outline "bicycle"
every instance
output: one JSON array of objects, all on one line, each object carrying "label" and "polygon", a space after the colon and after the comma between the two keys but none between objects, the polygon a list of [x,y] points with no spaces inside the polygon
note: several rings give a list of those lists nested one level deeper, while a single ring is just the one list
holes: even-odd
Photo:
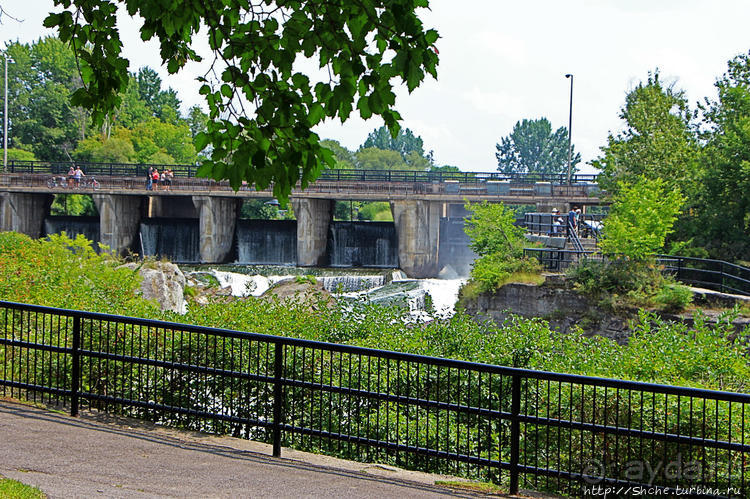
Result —
[{"label": "bicycle", "polygon": [[100,183],[95,179],[96,178],[92,176],[90,177],[84,177],[81,181],[80,187],[83,188],[90,188],[94,190],[98,190],[100,187]]},{"label": "bicycle", "polygon": [[47,184],[48,188],[53,189],[59,187],[64,188],[68,188],[68,181],[65,176],[61,176],[57,177],[54,176],[47,180]]}]

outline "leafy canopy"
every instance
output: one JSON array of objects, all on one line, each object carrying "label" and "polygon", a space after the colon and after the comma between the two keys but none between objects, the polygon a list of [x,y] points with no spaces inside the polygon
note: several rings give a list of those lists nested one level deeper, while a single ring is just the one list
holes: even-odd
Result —
[{"label": "leafy canopy", "polygon": [[614,191],[619,181],[632,183],[641,175],[664,180],[670,186],[679,187],[684,194],[689,189],[688,184],[694,180],[697,163],[698,143],[691,125],[693,114],[689,108],[683,91],[675,89],[673,85],[664,85],[659,77],[659,70],[648,74],[648,79],[627,94],[625,104],[619,116],[624,121],[625,129],[615,136],[609,135],[606,147],[602,147],[602,156],[593,162],[594,167],[601,168],[600,185],[610,191]]},{"label": "leafy canopy", "polygon": [[641,177],[633,184],[620,183],[609,215],[604,222],[603,238],[599,244],[604,254],[626,257],[633,260],[646,260],[663,248],[666,237],[670,233],[684,200],[683,196],[677,188],[670,188],[664,180],[657,178],[653,179]]},{"label": "leafy canopy", "polygon": [[[510,135],[501,139],[500,143],[496,145],[496,156],[498,163],[498,170],[504,173],[560,174],[567,173],[568,149],[568,129],[562,126],[553,133],[551,124],[545,117],[537,120],[525,119],[516,123]],[[575,165],[579,163],[581,159],[580,154],[575,152],[573,147],[571,158],[571,174],[576,173]]]},{"label": "leafy canopy", "polygon": [[[347,119],[355,107],[364,120],[378,114],[392,131],[398,131],[400,116],[395,109],[394,82],[403,81],[411,93],[429,72],[435,78],[438,56],[433,47],[439,36],[435,30],[424,28],[416,9],[429,7],[428,0],[322,0],[249,3],[221,0],[190,2],[170,0],[54,0],[64,11],[48,15],[44,26],[58,28],[60,38],[72,46],[80,63],[83,86],[73,94],[72,103],[91,109],[96,124],[119,105],[129,79],[116,20],[117,6],[124,5],[129,15],[144,19],[140,33],[143,40],[158,39],[160,54],[170,73],[178,73],[188,62],[201,60],[192,45],[202,27],[207,29],[214,60],[210,73],[200,78],[210,117],[207,130],[196,135],[196,146],[199,151],[212,144],[211,158],[205,161],[199,175],[227,180],[237,190],[245,179],[261,190],[273,183],[275,196],[283,201],[299,180],[303,188],[326,166],[333,166],[333,154],[322,146],[312,128],[327,118]],[[297,70],[296,62],[313,56],[330,77],[317,82]]]},{"label": "leafy canopy", "polygon": [[381,126],[370,133],[361,148],[376,148],[386,150],[391,150],[399,152],[405,160],[411,153],[415,153],[420,156],[425,156],[423,140],[420,136],[415,135],[409,128],[399,130],[394,137],[385,126]]},{"label": "leafy canopy", "polygon": [[709,132],[702,162],[706,169],[701,178],[702,191],[696,204],[697,222],[700,228],[696,237],[715,257],[750,261],[750,193],[750,53],[736,56],[728,64],[728,70],[716,83],[718,100],[710,102],[705,112]]}]

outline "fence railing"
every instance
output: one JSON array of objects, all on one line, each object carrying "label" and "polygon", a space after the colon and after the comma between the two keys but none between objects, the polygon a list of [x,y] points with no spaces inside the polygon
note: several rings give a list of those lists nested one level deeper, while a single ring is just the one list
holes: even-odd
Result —
[{"label": "fence railing", "polygon": [[[676,280],[689,285],[713,290],[721,292],[750,296],[750,268],[745,267],[719,260],[714,260],[668,255],[656,255],[656,260],[663,268],[664,273],[672,275]],[[524,248],[524,255],[528,257],[532,256],[538,259],[545,270],[562,272],[583,259],[604,259],[600,253],[579,249],[570,250],[551,248]]]},{"label": "fence railing", "polygon": [[722,292],[746,295],[750,295],[750,268],[719,260],[695,258],[671,255],[657,255],[658,260],[670,274],[674,275],[677,280],[689,284]]},{"label": "fence railing", "polygon": [[66,407],[75,416],[81,407],[150,420],[161,424],[270,442],[277,457],[284,445],[364,461],[384,462],[425,471],[456,474],[505,484],[512,493],[527,488],[581,496],[597,489],[671,491],[694,489],[709,497],[747,497],[749,486],[750,395],[519,369],[289,338],[5,302],[0,302],[0,380],[3,395]]},{"label": "fence railing", "polygon": [[[496,172],[439,172],[392,170],[335,169],[323,171],[318,178],[322,180],[337,181],[398,182],[433,182],[456,181],[460,183],[480,183],[489,182],[523,184],[548,183],[561,185],[567,182],[566,174],[508,174]],[[197,165],[108,163],[60,161],[59,162],[41,161],[26,161],[10,160],[8,164],[8,173],[46,173],[59,175],[67,173],[71,165],[80,166],[86,175],[128,176],[145,177],[149,167],[155,167],[159,170],[172,169],[176,177],[194,177],[198,169]],[[570,183],[591,183],[592,194],[599,188],[595,185],[597,174],[573,174]],[[502,185],[490,186],[502,190]]]},{"label": "fence railing", "polygon": [[551,248],[524,248],[524,256],[536,258],[541,264],[544,270],[556,272],[564,272],[572,265],[576,264],[584,259],[595,259],[599,260],[602,258],[601,254],[594,251],[582,250],[571,250]]}]

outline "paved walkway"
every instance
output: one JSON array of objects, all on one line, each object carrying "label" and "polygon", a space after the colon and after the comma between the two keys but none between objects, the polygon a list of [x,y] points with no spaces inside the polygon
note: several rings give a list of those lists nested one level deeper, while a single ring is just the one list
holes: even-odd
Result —
[{"label": "paved walkway", "polygon": [[[325,497],[367,498],[453,496],[457,493],[433,485],[440,476],[348,461],[285,449],[282,459],[272,459],[270,446],[239,439],[172,430],[129,419],[85,414],[78,418],[7,401],[0,401],[0,475],[39,487],[51,498],[76,498],[105,497],[121,498],[170,497]],[[460,497],[474,496],[467,493]]]}]

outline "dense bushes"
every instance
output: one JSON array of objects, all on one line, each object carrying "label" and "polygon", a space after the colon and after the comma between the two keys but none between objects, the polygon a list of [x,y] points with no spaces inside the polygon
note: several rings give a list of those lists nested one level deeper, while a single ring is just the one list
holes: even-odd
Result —
[{"label": "dense bushes", "polygon": [[537,259],[524,257],[523,247],[528,244],[524,236],[524,230],[515,225],[515,213],[500,203],[490,204],[485,202],[481,204],[467,205],[467,209],[472,212],[472,216],[466,220],[465,232],[471,239],[470,247],[479,255],[472,266],[471,277],[474,286],[479,292],[492,293],[499,287],[508,282],[519,273],[526,280],[529,274],[538,274],[542,269]]},{"label": "dense bushes", "polygon": [[602,305],[614,311],[626,308],[641,308],[656,309],[667,312],[678,312],[689,306],[692,299],[692,292],[688,287],[678,283],[672,277],[664,275],[653,260],[643,261],[631,260],[622,258],[609,260],[585,260],[569,269],[568,277],[581,293],[598,300]]},{"label": "dense bushes", "polygon": [[[627,347],[604,338],[553,332],[544,320],[513,318],[502,324],[479,323],[463,313],[425,323],[407,321],[402,309],[359,302],[340,307],[331,304],[329,296],[318,295],[318,301],[282,300],[276,297],[229,300],[221,297],[202,306],[192,301],[186,316],[160,312],[157,305],[136,297],[139,274],[119,267],[119,260],[95,254],[86,241],[55,237],[48,241],[33,241],[23,235],[0,233],[0,299],[171,320],[178,322],[318,340],[515,367],[747,392],[750,372],[743,349],[726,340],[730,327],[726,321],[709,328],[699,317],[693,330],[642,313]],[[185,428],[269,441],[268,428],[247,421],[267,421],[273,412],[271,386],[262,380],[273,366],[273,349],[263,342],[237,341],[196,332],[125,326],[94,321],[84,324],[82,348],[153,359],[148,364],[83,356],[81,388],[94,396],[85,400],[98,407]],[[488,460],[508,461],[511,445],[507,424],[489,416],[460,415],[441,407],[409,407],[384,398],[367,399],[347,394],[346,387],[374,389],[414,400],[426,399],[510,412],[509,377],[489,382],[487,376],[458,369],[416,367],[406,362],[379,360],[293,347],[286,350],[285,374],[318,387],[344,387],[343,391],[310,390],[289,384],[286,394],[285,424],[299,428],[320,428],[332,433],[353,431],[369,439],[480,456]],[[597,413],[596,424],[617,425],[669,433],[685,432],[694,419],[677,397],[628,399],[594,386],[538,382],[530,378],[523,383],[522,413],[550,417],[550,409],[569,419],[585,422]],[[484,470],[462,465],[446,467],[446,462],[417,454],[380,451],[348,442],[284,432],[284,445],[343,457],[383,462],[428,471],[438,471],[503,482],[495,466]],[[559,469],[579,469],[580,464],[610,451],[605,443],[591,444],[591,456],[577,453],[590,433],[525,424],[520,438],[521,462],[532,466],[547,452],[557,456]],[[0,346],[0,362],[15,379],[32,379],[39,385],[68,386],[69,357],[52,369],[53,357],[42,351],[18,356],[21,348]],[[6,313],[5,327],[32,340],[62,341],[57,322]],[[738,430],[725,423],[726,405],[695,399],[695,415],[702,404],[717,417],[701,427],[703,438]],[[146,400],[162,407],[179,407],[196,414],[219,412],[224,419],[189,417],[183,414],[116,402],[124,399]],[[655,451],[649,440],[633,439],[632,452]],[[656,442],[658,456],[672,456],[675,446],[667,448]],[[532,487],[560,491],[554,484],[531,482]],[[263,376],[257,381],[237,374],[246,370]],[[172,370],[174,362],[188,363],[193,370]],[[237,373],[217,379],[211,372]],[[611,465],[624,457],[606,457]]]},{"label": "dense bushes", "polygon": [[[25,236],[0,232],[0,299],[68,308],[170,320],[186,323],[341,343],[502,365],[673,384],[741,391],[747,391],[748,368],[743,350],[726,339],[727,325],[709,326],[699,321],[693,331],[688,332],[684,326],[667,323],[651,316],[643,317],[628,345],[622,346],[602,337],[585,337],[581,333],[561,334],[550,330],[546,322],[539,319],[514,319],[501,326],[490,323],[478,323],[463,313],[424,324],[404,321],[404,310],[362,303],[348,304],[346,309],[334,306],[322,295],[319,304],[273,298],[256,299],[220,300],[202,306],[191,301],[186,316],[160,312],[157,304],[138,298],[139,275],[131,270],[119,267],[120,261],[105,255],[97,255],[83,238],[72,240],[56,235],[47,241],[34,241]],[[607,266],[599,285],[591,274],[592,262],[580,268],[580,286],[599,286],[612,296],[654,296],[658,291],[650,288],[625,291],[618,278],[626,282],[631,274],[617,265]],[[668,280],[662,289],[674,289]]]}]

